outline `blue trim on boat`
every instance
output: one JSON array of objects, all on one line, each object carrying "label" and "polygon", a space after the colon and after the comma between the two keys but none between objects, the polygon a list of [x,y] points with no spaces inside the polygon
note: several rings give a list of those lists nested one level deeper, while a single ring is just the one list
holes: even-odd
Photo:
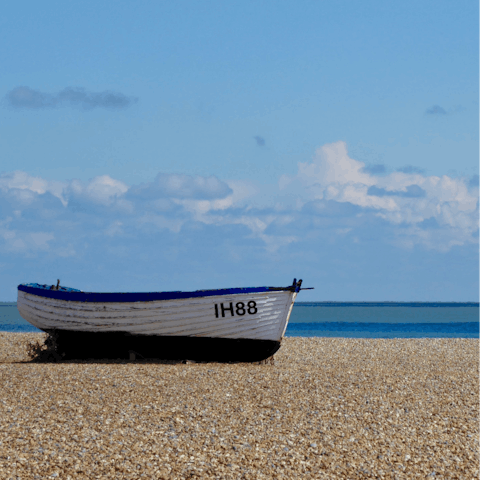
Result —
[{"label": "blue trim on boat", "polygon": [[86,302],[92,303],[99,302],[105,303],[110,302],[141,302],[161,300],[167,300],[227,295],[240,294],[259,293],[273,291],[292,291],[292,286],[282,288],[272,287],[239,288],[208,290],[203,290],[191,292],[183,292],[179,291],[171,292],[126,293],[107,293],[85,292],[73,288],[61,287],[56,291],[56,286],[35,284],[22,284],[18,286],[18,290],[31,294],[43,297],[69,301]]}]

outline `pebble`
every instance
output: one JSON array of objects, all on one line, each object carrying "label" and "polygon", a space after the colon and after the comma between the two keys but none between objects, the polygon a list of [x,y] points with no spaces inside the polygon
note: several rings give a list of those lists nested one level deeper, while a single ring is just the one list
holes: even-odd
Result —
[{"label": "pebble", "polygon": [[0,478],[121,479],[151,478],[162,479],[252,479],[291,478],[314,479],[367,478],[478,478],[479,417],[478,339],[385,339],[285,338],[273,365],[177,363],[156,361],[68,361],[56,363],[31,363],[26,355],[27,342],[44,338],[41,334],[0,333]]}]

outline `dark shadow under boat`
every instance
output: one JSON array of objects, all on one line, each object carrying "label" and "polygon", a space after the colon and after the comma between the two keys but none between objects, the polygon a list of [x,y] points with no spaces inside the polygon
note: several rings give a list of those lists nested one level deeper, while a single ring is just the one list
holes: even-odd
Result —
[{"label": "dark shadow under boat", "polygon": [[280,347],[280,342],[269,340],[234,339],[203,337],[174,336],[134,335],[123,332],[85,332],[62,330],[47,331],[54,341],[56,357],[63,360],[86,359],[139,359],[188,360],[200,362],[256,362],[264,360],[275,354]]}]

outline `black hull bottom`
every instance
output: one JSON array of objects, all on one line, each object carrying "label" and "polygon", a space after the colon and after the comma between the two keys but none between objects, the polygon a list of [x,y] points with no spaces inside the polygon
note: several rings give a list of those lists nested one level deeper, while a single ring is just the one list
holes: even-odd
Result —
[{"label": "black hull bottom", "polygon": [[280,347],[280,341],[241,339],[233,339],[169,336],[153,336],[133,335],[123,332],[96,333],[60,330],[46,332],[55,337],[56,351],[64,360],[77,359],[131,359],[133,354],[136,359],[186,360],[201,361],[236,362],[254,362],[266,359],[274,354]]}]

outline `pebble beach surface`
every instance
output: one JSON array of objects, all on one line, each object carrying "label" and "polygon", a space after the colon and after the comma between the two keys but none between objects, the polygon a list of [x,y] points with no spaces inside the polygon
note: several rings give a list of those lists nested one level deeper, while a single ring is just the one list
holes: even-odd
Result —
[{"label": "pebble beach surface", "polygon": [[478,478],[478,385],[478,339],[388,339],[286,338],[272,365],[197,363],[164,363],[157,361],[72,361],[56,363],[30,363],[26,354],[27,342],[44,338],[42,334],[0,333],[0,478],[118,479],[155,478],[175,479],[366,478]]}]

